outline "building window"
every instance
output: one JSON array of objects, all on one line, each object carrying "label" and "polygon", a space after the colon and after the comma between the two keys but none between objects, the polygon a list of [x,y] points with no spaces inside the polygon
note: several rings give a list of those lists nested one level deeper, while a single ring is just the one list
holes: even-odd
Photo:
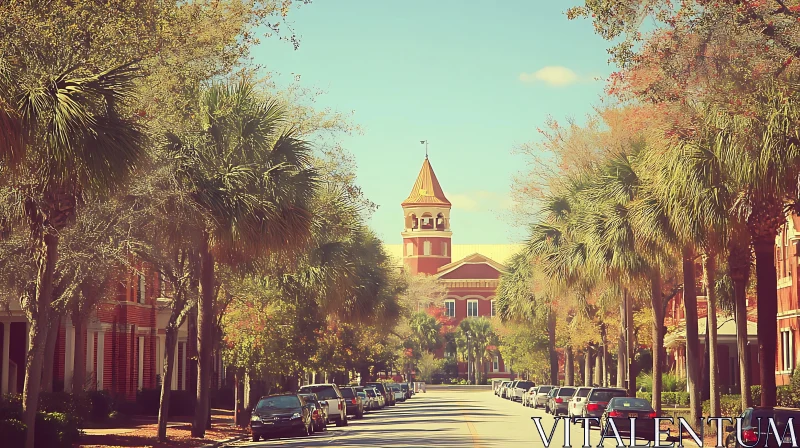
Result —
[{"label": "building window", "polygon": [[793,337],[793,332],[789,329],[781,330],[781,343],[782,349],[783,371],[792,371],[794,367]]},{"label": "building window", "polygon": [[467,316],[470,317],[477,317],[478,315],[478,301],[476,300],[468,300],[467,303]]},{"label": "building window", "polygon": [[492,369],[493,372],[499,372],[499,356],[495,356],[493,360]]},{"label": "building window", "polygon": [[145,347],[144,343],[145,339],[143,336],[139,336],[137,342],[138,365],[137,374],[137,386],[138,390],[142,390],[144,385],[144,351]]},{"label": "building window", "polygon": [[495,300],[491,300],[491,317],[495,317],[496,313],[495,302]]},{"label": "building window", "polygon": [[411,242],[407,242],[406,245],[406,256],[413,256],[413,243]]},{"label": "building window", "polygon": [[144,304],[145,302],[146,279],[144,274],[139,274],[138,298],[138,303]]},{"label": "building window", "polygon": [[159,293],[159,297],[163,298],[166,297],[166,278],[164,274],[160,272],[158,274]]},{"label": "building window", "polygon": [[448,243],[446,242],[442,242],[442,256],[448,256]]},{"label": "building window", "polygon": [[455,301],[453,300],[448,300],[444,302],[445,308],[445,316],[448,317],[455,317]]},{"label": "building window", "polygon": [[454,353],[448,350],[445,350],[444,353],[444,357],[447,358],[452,358],[454,355]]},{"label": "building window", "polygon": [[431,255],[431,242],[429,241],[424,241],[423,245],[424,255],[428,256]]}]

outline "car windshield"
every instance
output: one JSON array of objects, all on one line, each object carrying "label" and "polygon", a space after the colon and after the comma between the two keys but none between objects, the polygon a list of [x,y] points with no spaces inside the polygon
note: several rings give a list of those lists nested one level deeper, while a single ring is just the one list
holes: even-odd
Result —
[{"label": "car windshield", "polygon": [[576,392],[575,396],[583,398],[583,397],[587,397],[591,389],[587,388],[581,388]]},{"label": "car windshield", "polygon": [[533,382],[527,381],[520,381],[517,385],[516,387],[519,388],[526,390],[534,386]]},{"label": "car windshield", "polygon": [[558,392],[558,396],[563,397],[571,397],[575,392],[575,388],[567,387],[563,388],[560,388]]},{"label": "car windshield", "polygon": [[550,392],[552,389],[552,387],[550,386],[540,386],[537,392],[546,394]]},{"label": "car windshield", "polygon": [[345,398],[352,398],[354,397],[354,393],[352,388],[344,387],[345,388],[340,388],[341,395]]},{"label": "car windshield", "polygon": [[408,385],[404,385],[406,384],[402,385],[401,384],[401,388],[404,390],[408,390],[409,386],[408,388]]},{"label": "car windshield", "polygon": [[317,402],[316,396],[312,394],[299,394],[300,397],[307,402],[313,403]]},{"label": "car windshield", "polygon": [[376,395],[374,391],[375,390],[370,389],[366,389],[365,392],[367,396],[371,397],[375,397]]},{"label": "car windshield", "polygon": [[364,392],[357,392],[357,395],[361,397],[366,397],[366,393]]},{"label": "car windshield", "polygon": [[335,390],[332,386],[305,386],[300,389],[300,392],[311,393],[315,393],[319,399],[323,400],[332,399],[338,399],[339,397]]},{"label": "car windshield", "polygon": [[652,411],[652,408],[647,400],[642,399],[638,398],[618,397],[614,397],[609,402],[608,409],[632,409],[639,410]]},{"label": "car windshield", "polygon": [[589,397],[589,401],[598,402],[609,402],[612,398],[619,397],[624,397],[627,395],[627,391],[622,390],[604,389],[606,390],[593,390]]},{"label": "car windshield", "polygon": [[261,411],[273,409],[288,409],[301,407],[300,399],[296,396],[290,395],[285,396],[281,396],[269,397],[261,399],[256,406],[256,410]]}]

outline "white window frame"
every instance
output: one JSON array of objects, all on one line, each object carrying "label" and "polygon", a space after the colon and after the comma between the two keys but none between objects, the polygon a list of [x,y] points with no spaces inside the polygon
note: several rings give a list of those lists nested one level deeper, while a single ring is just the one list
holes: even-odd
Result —
[{"label": "white window frame", "polygon": [[491,300],[491,308],[490,315],[491,317],[495,317],[496,315],[495,300]]},{"label": "white window frame", "polygon": [[493,372],[499,372],[499,356],[494,356],[493,360],[492,369]]},{"label": "white window frame", "polygon": [[422,244],[422,255],[430,255],[431,253],[431,246],[433,246],[430,241],[423,241]]},{"label": "white window frame", "polygon": [[780,330],[781,338],[782,364],[783,372],[792,372],[794,369],[793,331],[789,328],[785,328]]},{"label": "white window frame", "polygon": [[[445,303],[445,316],[448,317],[455,317],[455,312],[456,308],[455,304],[455,300],[449,299],[451,300],[445,300],[444,305]],[[448,305],[449,305],[452,304],[452,314],[451,312]]]},{"label": "white window frame", "polygon": [[[478,317],[479,315],[479,304],[477,299],[469,299],[471,300],[467,300],[467,317]],[[474,314],[471,314],[471,304],[474,304]]]},{"label": "white window frame", "polygon": [[442,242],[442,256],[448,257],[448,244],[445,240],[445,242]]},{"label": "white window frame", "polygon": [[406,256],[412,256],[414,255],[414,251],[413,250],[414,246],[413,242],[407,242],[406,245]]}]

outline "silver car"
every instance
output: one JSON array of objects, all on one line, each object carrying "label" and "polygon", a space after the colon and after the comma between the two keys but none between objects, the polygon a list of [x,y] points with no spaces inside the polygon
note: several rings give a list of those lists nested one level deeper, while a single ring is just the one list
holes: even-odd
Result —
[{"label": "silver car", "polygon": [[533,398],[531,403],[534,408],[545,407],[547,406],[548,395],[555,386],[549,385],[543,385],[538,387],[536,394]]},{"label": "silver car", "polygon": [[585,406],[586,400],[592,388],[586,387],[579,387],[568,404],[567,414],[569,418],[580,416],[583,414],[583,410]]},{"label": "silver car", "polygon": [[511,399],[513,401],[518,401],[521,403],[524,395],[530,388],[536,385],[531,381],[517,381],[514,385],[512,392]]}]

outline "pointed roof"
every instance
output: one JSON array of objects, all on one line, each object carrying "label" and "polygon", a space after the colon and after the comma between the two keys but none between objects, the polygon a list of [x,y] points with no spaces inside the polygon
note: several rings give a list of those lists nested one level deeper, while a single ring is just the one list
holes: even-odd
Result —
[{"label": "pointed roof", "polygon": [[426,157],[416,181],[408,198],[401,204],[402,206],[425,205],[432,205],[436,204],[450,206],[452,205],[445,196],[427,157]]}]

